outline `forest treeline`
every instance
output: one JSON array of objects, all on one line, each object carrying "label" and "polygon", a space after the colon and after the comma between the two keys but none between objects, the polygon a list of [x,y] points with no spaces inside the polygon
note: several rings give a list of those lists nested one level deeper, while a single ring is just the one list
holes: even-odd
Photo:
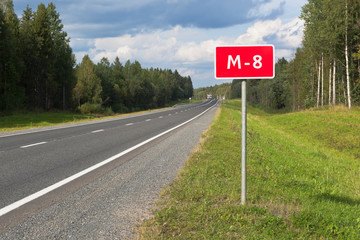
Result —
[{"label": "forest treeline", "polygon": [[138,61],[131,63],[129,59],[123,66],[117,57],[111,65],[107,58],[103,58],[96,66],[86,54],[75,70],[77,82],[73,91],[74,97],[78,106],[84,113],[89,112],[99,112],[97,111],[89,111],[89,107],[105,107],[116,112],[128,112],[165,106],[171,102],[192,97],[193,93],[193,88],[192,81],[190,76],[184,77],[179,74],[177,70],[164,70],[157,68],[143,69]]},{"label": "forest treeline", "polygon": [[104,111],[127,112],[142,109],[161,107],[172,101],[192,97],[193,89],[191,78],[181,76],[177,71],[157,69],[143,69],[138,61],[132,62],[128,61],[123,65],[117,57],[112,64],[106,57],[95,65],[86,54],[80,64],[76,65],[76,61],[70,45],[70,39],[63,29],[63,25],[55,6],[52,2],[46,6],[41,3],[35,12],[29,6],[23,12],[21,19],[15,14],[13,0],[0,0],[0,111],[9,111],[19,109],[74,109],[78,108],[85,112]]},{"label": "forest treeline", "polygon": [[224,97],[227,99],[234,98],[238,98],[231,95],[236,93],[231,89],[231,83],[224,83],[222,84],[213,86],[197,88],[198,89],[194,89],[194,99],[201,100],[206,99],[208,94],[210,94],[215,98],[220,98]]},{"label": "forest treeline", "polygon": [[288,61],[285,59],[279,59],[275,66],[276,76],[274,80],[252,80],[248,81],[248,98],[251,103],[277,109],[284,108],[294,111],[314,107],[329,105],[345,104],[349,109],[353,104],[360,105],[360,2],[357,0],[309,0],[307,4],[303,6],[300,18],[304,20],[304,36],[301,47],[296,50],[294,59]]},{"label": "forest treeline", "polygon": [[[271,80],[248,80],[248,103],[266,108],[279,109],[285,109],[291,111],[295,111],[313,107],[342,104],[349,107],[360,104],[360,0],[309,0],[307,4],[303,6],[300,18],[304,20],[304,36],[301,47],[296,50],[294,59],[288,60],[282,58],[278,60],[275,66],[276,77]],[[207,92],[216,95],[225,95],[229,98],[241,98],[241,80],[234,80],[230,86],[227,84],[195,90],[195,97],[204,97]]]}]

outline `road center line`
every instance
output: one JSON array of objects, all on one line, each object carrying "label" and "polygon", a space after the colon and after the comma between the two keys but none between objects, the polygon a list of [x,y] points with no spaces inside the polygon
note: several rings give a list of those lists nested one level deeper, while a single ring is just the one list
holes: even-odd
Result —
[{"label": "road center line", "polygon": [[31,144],[29,145],[22,146],[19,148],[27,148],[39,145],[45,144],[48,142],[40,142],[38,143]]},{"label": "road center line", "polygon": [[102,132],[105,130],[103,129],[99,129],[101,130],[96,130],[91,132],[91,133],[95,133]]},{"label": "road center line", "polygon": [[130,126],[134,124],[135,123],[130,123],[126,124],[126,126]]},{"label": "road center line", "polygon": [[151,121],[151,119],[147,119],[145,120],[146,122]]},{"label": "road center line", "polygon": [[[4,215],[42,196],[78,178],[109,163],[140,147],[164,135],[177,129],[198,118],[207,112],[211,109],[217,105],[215,104],[208,108],[199,114],[192,118],[176,126],[161,133],[142,142],[130,148],[111,157],[82,171],[67,178],[54,184],[35,193],[13,203],[1,209],[0,210],[0,216]],[[42,144],[46,142],[40,143]]]}]

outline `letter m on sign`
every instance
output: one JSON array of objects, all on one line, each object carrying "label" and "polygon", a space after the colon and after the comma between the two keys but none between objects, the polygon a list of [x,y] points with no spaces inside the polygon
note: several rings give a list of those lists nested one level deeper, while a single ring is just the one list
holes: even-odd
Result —
[{"label": "letter m on sign", "polygon": [[237,55],[235,59],[235,61],[232,56],[233,55],[229,55],[228,58],[227,70],[228,68],[229,70],[231,66],[231,62],[234,67],[235,67],[237,62],[238,65],[238,69],[241,69],[241,66],[240,55]]}]

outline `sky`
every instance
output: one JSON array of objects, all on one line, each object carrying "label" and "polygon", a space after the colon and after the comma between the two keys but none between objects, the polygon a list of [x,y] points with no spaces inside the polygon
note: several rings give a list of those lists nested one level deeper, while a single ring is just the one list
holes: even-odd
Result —
[{"label": "sky", "polygon": [[128,60],[140,62],[143,68],[157,68],[177,70],[182,75],[191,77],[194,88],[212,86],[226,81],[214,79],[214,51],[216,46],[233,45],[273,44],[275,48],[275,59],[284,57],[289,60],[293,58],[296,50],[301,44],[303,33],[303,21],[299,19],[301,7],[308,2],[304,0],[55,0],[51,1],[43,0],[13,0],[15,11],[20,18],[27,5],[35,11],[40,3],[46,4],[53,2],[60,15],[64,28],[71,40],[70,44],[76,57],[77,63],[81,62],[84,55],[88,54],[95,64],[106,56],[112,63],[117,56],[123,64]]}]

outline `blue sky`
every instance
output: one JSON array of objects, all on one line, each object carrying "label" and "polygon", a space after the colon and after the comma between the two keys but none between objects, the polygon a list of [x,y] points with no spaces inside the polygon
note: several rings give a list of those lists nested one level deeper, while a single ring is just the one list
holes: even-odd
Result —
[{"label": "blue sky", "polygon": [[[297,47],[301,46],[303,23],[298,17],[301,12],[301,7],[308,2],[304,0],[100,0],[53,0],[64,25],[64,29],[71,39],[71,45],[78,61],[87,53],[96,64],[101,58],[106,57],[112,62],[118,56],[121,62],[138,60],[146,68],[155,67],[171,69],[177,69],[183,75],[190,75],[195,88],[219,84],[225,81],[214,79],[213,66],[214,46],[224,45],[274,44],[276,49],[276,58],[284,57],[288,59],[292,58]],[[32,1],[14,0],[15,11],[21,17],[23,11],[28,4],[35,12],[41,2],[47,5],[50,1]]]}]

